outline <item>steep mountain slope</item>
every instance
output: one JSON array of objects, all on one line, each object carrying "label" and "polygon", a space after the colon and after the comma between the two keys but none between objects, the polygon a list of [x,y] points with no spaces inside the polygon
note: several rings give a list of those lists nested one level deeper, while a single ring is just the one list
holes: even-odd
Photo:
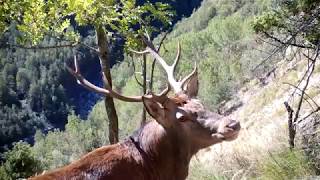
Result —
[{"label": "steep mountain slope", "polygon": [[[213,146],[199,153],[197,159],[193,162],[195,167],[203,167],[213,174],[239,179],[254,176],[261,161],[272,158],[272,153],[288,148],[287,112],[283,103],[287,101],[292,104],[294,104],[293,108],[296,109],[297,105],[298,96],[290,97],[295,89],[285,83],[296,84],[303,76],[307,66],[307,59],[298,60],[294,60],[290,62],[286,61],[277,64],[277,68],[274,73],[274,76],[270,76],[266,85],[263,85],[258,79],[254,79],[246,84],[235,96],[238,102],[240,101],[242,106],[233,111],[229,116],[240,121],[242,125],[242,129],[238,139],[232,142],[228,142]],[[318,65],[310,81],[311,86],[306,91],[309,96],[316,102],[320,102],[320,90],[319,88],[320,68]],[[300,117],[304,117],[314,110],[308,103],[304,102]],[[299,128],[304,126],[311,119],[309,118],[298,123],[298,135],[305,132],[299,131]],[[301,142],[298,138],[295,142]],[[234,104],[234,100],[231,104]]]}]

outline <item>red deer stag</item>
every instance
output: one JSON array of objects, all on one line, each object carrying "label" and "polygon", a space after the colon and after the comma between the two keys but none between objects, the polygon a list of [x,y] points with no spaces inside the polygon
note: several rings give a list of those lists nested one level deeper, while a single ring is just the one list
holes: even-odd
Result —
[{"label": "red deer stag", "polygon": [[[34,180],[78,180],[82,179],[91,180],[175,180],[182,180],[187,178],[189,164],[191,157],[201,149],[220,142],[234,140],[238,135],[240,128],[240,123],[207,110],[196,97],[198,90],[198,85],[197,68],[190,74],[181,81],[175,80],[174,75],[175,69],[180,57],[180,44],[178,47],[178,52],[173,65],[169,65],[159,55],[150,41],[146,41],[147,47],[145,51],[139,53],[150,53],[165,70],[169,84],[168,88],[159,95],[151,94],[140,96],[124,96],[116,92],[109,87],[106,89],[98,87],[90,83],[81,74],[75,58],[75,70],[69,69],[79,83],[90,90],[128,102],[142,102],[147,111],[155,120],[148,123],[142,127],[127,139],[120,143],[101,147],[85,155],[80,159],[64,167],[51,171],[39,176],[30,178]],[[171,86],[176,94],[172,97],[166,96]]]}]

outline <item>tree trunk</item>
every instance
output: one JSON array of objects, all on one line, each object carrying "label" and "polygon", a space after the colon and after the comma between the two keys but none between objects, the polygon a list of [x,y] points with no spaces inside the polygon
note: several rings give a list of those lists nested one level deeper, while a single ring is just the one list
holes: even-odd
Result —
[{"label": "tree trunk", "polygon": [[[101,70],[105,75],[106,79],[106,83],[104,79],[104,86],[106,87],[107,83],[108,83],[111,88],[112,86],[112,82],[110,70],[110,63],[108,54],[109,52],[107,39],[105,31],[102,26],[98,26],[100,27],[96,27],[96,34],[97,42],[99,50],[99,57],[101,66]],[[113,144],[118,142],[119,141],[118,134],[118,118],[114,103],[113,98],[109,96],[106,96],[104,101],[107,114],[109,121],[109,140],[110,144]]]},{"label": "tree trunk", "polygon": [[287,110],[288,114],[288,123],[289,139],[289,148],[292,150],[294,148],[295,144],[294,145],[295,136],[296,132],[293,124],[293,115],[294,111],[293,110],[288,103],[289,102],[284,102],[284,104]]},{"label": "tree trunk", "polygon": [[[146,94],[147,92],[147,81],[146,66],[146,54],[143,54],[143,60],[142,71],[143,87],[143,94]],[[146,122],[146,111],[144,107],[142,111],[142,116],[140,125],[143,126]]]}]

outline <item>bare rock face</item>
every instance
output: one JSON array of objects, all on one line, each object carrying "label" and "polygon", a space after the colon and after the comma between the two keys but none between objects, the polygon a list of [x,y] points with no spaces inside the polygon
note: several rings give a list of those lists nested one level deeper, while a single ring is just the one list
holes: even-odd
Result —
[{"label": "bare rock face", "polygon": [[312,161],[313,165],[317,171],[317,173],[320,173],[320,113],[318,113],[300,123],[298,127],[297,128],[297,139],[304,150],[306,154]]}]

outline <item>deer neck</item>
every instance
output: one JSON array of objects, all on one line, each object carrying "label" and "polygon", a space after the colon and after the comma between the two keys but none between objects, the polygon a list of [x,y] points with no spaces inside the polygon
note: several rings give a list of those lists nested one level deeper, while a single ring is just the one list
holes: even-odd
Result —
[{"label": "deer neck", "polygon": [[174,176],[176,180],[185,179],[188,174],[188,168],[190,160],[193,154],[189,144],[181,137],[175,131],[166,130],[160,125],[155,121],[146,124],[136,135],[132,136],[133,140],[134,140],[145,155],[148,162],[144,163],[148,166],[150,166],[158,172],[157,174],[162,178],[159,179],[173,179]]}]

